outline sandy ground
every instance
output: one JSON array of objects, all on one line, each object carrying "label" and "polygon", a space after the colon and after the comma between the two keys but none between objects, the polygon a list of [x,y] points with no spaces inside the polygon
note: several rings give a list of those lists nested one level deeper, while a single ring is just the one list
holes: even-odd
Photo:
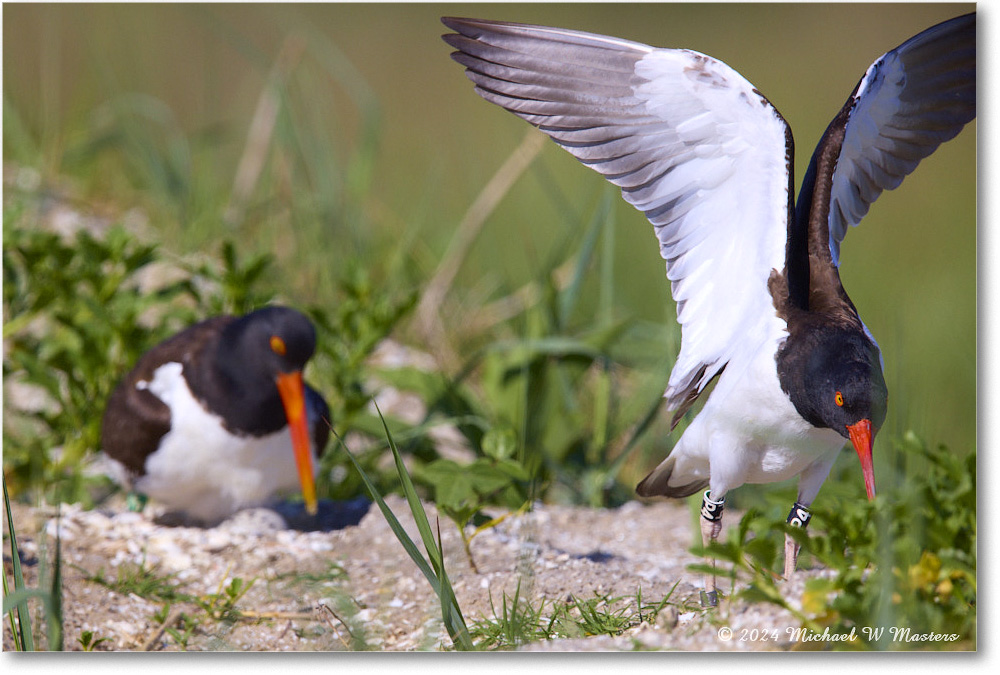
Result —
[{"label": "sandy ground", "polygon": [[[451,642],[441,623],[439,603],[426,579],[404,551],[376,506],[361,501],[322,504],[316,532],[288,527],[288,522],[302,526],[302,515],[293,508],[247,510],[212,528],[167,525],[151,505],[141,514],[128,512],[121,503],[90,512],[69,504],[61,508],[65,649],[82,649],[78,640],[85,630],[104,640],[96,650],[178,650],[295,651],[369,649],[398,651],[451,649]],[[649,505],[634,502],[612,510],[539,505],[530,513],[515,515],[473,538],[472,549],[478,572],[470,566],[453,523],[442,517],[441,529],[447,569],[467,621],[472,624],[499,611],[504,593],[511,597],[517,588],[537,606],[544,597],[547,606],[573,598],[623,597],[619,604],[633,606],[640,588],[644,602],[656,602],[670,594],[668,605],[653,618],[614,636],[585,636],[532,643],[524,649],[559,651],[675,650],[696,651],[769,650],[792,648],[786,631],[799,625],[788,613],[773,606],[724,602],[716,611],[706,612],[697,605],[701,578],[685,568],[698,559],[689,552],[692,534],[690,513],[684,504],[666,502]],[[254,585],[234,604],[241,616],[234,620],[212,620],[196,605],[177,603],[165,612],[163,601],[115,592],[92,580],[97,573],[109,580],[141,564],[191,596],[211,597],[237,577]],[[12,506],[28,583],[32,587],[44,566],[57,528],[53,509],[37,510],[18,504]],[[420,540],[404,500],[392,497],[387,501],[416,542]],[[799,572],[785,587],[788,598],[799,597],[805,578],[823,571]],[[12,649],[9,624],[4,621],[4,650]],[[425,506],[433,524],[436,515],[431,504]],[[3,562],[10,573],[9,548]]]}]

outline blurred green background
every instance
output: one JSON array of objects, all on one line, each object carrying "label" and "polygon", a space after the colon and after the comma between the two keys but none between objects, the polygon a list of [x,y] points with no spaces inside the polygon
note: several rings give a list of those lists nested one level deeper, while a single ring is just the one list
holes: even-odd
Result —
[{"label": "blurred green background", "polygon": [[[789,121],[796,136],[796,170],[800,178],[816,142],[869,64],[882,53],[937,22],[975,9],[973,4],[824,5],[610,4],[59,5],[5,4],[3,8],[4,167],[33,168],[42,186],[70,190],[75,198],[117,215],[139,206],[164,245],[180,253],[212,248],[221,235],[233,235],[242,253],[274,252],[284,297],[297,304],[328,302],[340,270],[359,260],[376,279],[421,285],[434,273],[465,211],[527,132],[527,124],[479,99],[442,40],[441,15],[469,16],[554,25],[614,35],[659,46],[692,48],[725,61],[757,86]],[[891,402],[883,439],[910,430],[965,455],[976,443],[976,123],[942,147],[895,191],[884,194],[843,246],[843,283],[883,349]],[[608,191],[603,181],[549,142],[539,157],[504,197],[462,263],[452,292],[468,305],[500,298],[534,280],[545,261],[558,258],[569,229],[589,220]],[[651,228],[641,215],[615,196],[614,314],[669,327],[675,312]],[[285,89],[274,133],[284,153],[271,152],[251,190],[233,188],[241,160],[246,161],[254,118],[269,101],[264,93],[277,82]],[[585,302],[596,303],[596,278],[585,286]],[[450,316],[446,328],[461,331],[461,317]],[[677,344],[664,344],[662,357],[675,355]],[[19,189],[5,177],[5,192]],[[433,353],[435,344],[415,345]]]}]

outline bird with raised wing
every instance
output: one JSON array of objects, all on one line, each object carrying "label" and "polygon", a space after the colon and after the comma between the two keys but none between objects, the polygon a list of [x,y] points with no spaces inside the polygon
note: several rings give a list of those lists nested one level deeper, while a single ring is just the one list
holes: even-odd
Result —
[{"label": "bird with raised wing", "polygon": [[[714,58],[688,49],[664,49],[613,37],[549,27],[459,18],[442,19],[454,32],[443,36],[480,96],[530,122],[582,162],[622,189],[623,198],[645,214],[654,227],[682,330],[682,343],[664,395],[675,425],[714,379],[716,385],[667,458],[636,487],[639,496],[685,497],[703,489],[702,532],[706,545],[719,536],[726,493],[746,483],[766,483],[799,477],[798,496],[787,521],[805,527],[810,507],[846,440],[858,452],[868,499],[875,497],[872,443],[886,416],[888,396],[879,347],[845,291],[839,275],[840,246],[849,225],[857,225],[883,190],[893,189],[926,157],[976,117],[976,19],[973,13],[931,27],[878,58],[865,73],[826,130],[811,158],[796,202],[794,197],[793,142],[790,127],[772,104],[738,72]],[[793,538],[785,537],[785,576],[794,572],[798,550]],[[714,577],[707,576],[703,603],[717,604]]]},{"label": "bird with raised wing", "polygon": [[303,382],[302,371],[315,351],[316,338],[313,324],[299,311],[273,305],[242,316],[217,316],[193,325],[147,351],[111,394],[102,422],[102,449],[110,460],[116,477],[129,488],[187,516],[212,524],[243,508],[261,505],[277,493],[300,486],[308,513],[316,514],[315,459],[329,439],[329,409],[322,396]]}]

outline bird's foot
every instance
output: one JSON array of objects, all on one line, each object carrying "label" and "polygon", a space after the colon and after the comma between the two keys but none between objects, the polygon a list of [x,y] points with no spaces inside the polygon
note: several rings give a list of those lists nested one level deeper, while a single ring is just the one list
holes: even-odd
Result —
[{"label": "bird's foot", "polygon": [[[796,568],[797,559],[800,548],[795,539],[790,535],[786,533],[785,538],[785,555],[784,578],[788,580]],[[790,525],[796,527],[806,528],[810,520],[812,515],[809,509],[797,501],[793,506],[786,521]]]}]

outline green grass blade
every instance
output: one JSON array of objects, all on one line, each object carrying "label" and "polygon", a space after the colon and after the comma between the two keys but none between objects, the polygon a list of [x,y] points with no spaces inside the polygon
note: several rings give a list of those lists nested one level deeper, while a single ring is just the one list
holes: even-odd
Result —
[{"label": "green grass blade", "polygon": [[[444,571],[443,560],[438,547],[434,545],[433,539],[430,547],[441,561],[439,566],[432,560],[430,565],[386,503],[365,471],[340,438],[337,436],[346,453],[360,474],[369,492],[378,505],[393,532],[410,557],[428,580],[441,602],[443,622],[456,648],[468,651],[474,648],[452,587]],[[416,498],[416,492],[403,465],[391,434],[385,426],[385,432],[395,458],[408,500],[419,529],[421,520],[429,528],[429,523],[417,497],[416,508],[409,498],[411,494]]]},{"label": "green grass blade", "polygon": [[22,605],[26,606],[27,600],[34,597],[40,598],[47,607],[50,603],[50,597],[48,592],[40,589],[26,588],[22,588],[16,590],[5,597],[3,603],[3,612],[6,613],[10,612]]},{"label": "green grass blade", "polygon": [[352,463],[358,471],[369,492],[382,512],[393,532],[411,558],[431,584],[436,594],[439,593],[440,586],[434,572],[415,544],[377,490],[373,482],[357,460],[338,436],[338,439]]},{"label": "green grass blade", "polygon": [[[8,614],[16,605],[18,630],[13,633],[19,636],[22,651],[34,651],[34,645],[31,628],[30,614],[28,610],[26,599],[12,604],[8,610],[8,599],[17,596],[19,592],[26,590],[21,567],[15,530],[5,477],[3,483],[4,502],[7,516],[8,528],[10,540],[12,567],[14,579],[14,593],[4,599],[4,614]],[[13,623],[13,614],[10,619]]]},{"label": "green grass blade", "polygon": [[440,596],[443,620],[457,648],[467,652],[475,649],[453,588],[443,566],[443,550],[440,531],[440,525],[438,521],[437,534],[437,548],[442,557],[442,565],[439,578],[442,592]]},{"label": "green grass blade", "polygon": [[[411,510],[426,551],[430,557],[430,561],[437,571],[440,567],[441,560],[436,556],[437,551],[432,530],[421,503],[404,464],[394,440],[383,417],[382,421],[384,429],[394,460],[396,468],[399,474],[405,497]],[[378,412],[381,418],[381,411],[375,403]]]},{"label": "green grass blade", "polygon": [[[17,623],[15,620],[12,612],[3,611],[3,613],[7,616],[10,624],[11,633],[15,651],[23,651],[19,633],[17,629]],[[6,572],[2,575],[3,599],[6,600],[10,594]]]},{"label": "green grass blade", "polygon": [[[12,638],[14,643],[14,647],[16,651],[23,651],[23,645],[18,627],[18,623],[15,619],[13,613],[4,609],[3,613],[7,616],[10,624]],[[8,583],[6,571],[2,575],[2,581],[4,602],[6,602],[11,592]],[[11,524],[9,517],[10,512],[9,501],[7,498],[6,484],[4,478],[4,493],[6,513],[8,514],[8,523]],[[12,540],[12,558],[17,557],[14,553],[16,550]],[[13,528],[8,529],[13,535]]]},{"label": "green grass blade", "polygon": [[[463,650],[472,650],[473,646],[462,614],[444,567],[443,553],[434,537],[434,533],[390,431],[383,418],[384,431],[390,446],[406,499],[418,528],[438,583],[436,589],[442,604],[442,611],[446,626],[456,646]],[[381,412],[376,403],[375,407],[381,418]]]},{"label": "green grass blade", "polygon": [[61,507],[57,513],[56,541],[52,580],[50,590],[49,605],[47,613],[48,641],[48,647],[50,651],[63,651],[63,627],[62,600],[61,555]]}]

